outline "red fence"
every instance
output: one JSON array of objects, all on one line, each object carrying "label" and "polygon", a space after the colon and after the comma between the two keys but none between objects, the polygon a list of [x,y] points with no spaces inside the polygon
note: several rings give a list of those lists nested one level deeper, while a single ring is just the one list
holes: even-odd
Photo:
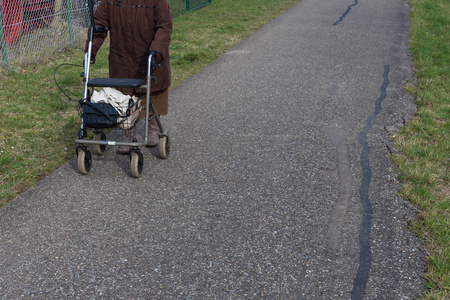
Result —
[{"label": "red fence", "polygon": [[0,6],[3,30],[4,41],[6,45],[10,45],[16,42],[22,33],[26,33],[35,28],[41,28],[50,24],[53,12],[54,4],[55,0],[0,0]]}]

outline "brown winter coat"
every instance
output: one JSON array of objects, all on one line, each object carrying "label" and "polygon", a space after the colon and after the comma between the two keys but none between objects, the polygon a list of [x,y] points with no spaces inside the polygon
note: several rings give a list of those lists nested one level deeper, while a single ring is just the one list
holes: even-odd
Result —
[{"label": "brown winter coat", "polygon": [[[110,40],[109,69],[109,74],[111,78],[146,78],[148,55],[151,50],[159,51],[162,55],[165,63],[158,69],[151,74],[157,77],[157,83],[152,82],[151,92],[160,92],[170,87],[171,77],[169,59],[169,46],[171,38],[172,28],[172,19],[169,5],[166,0],[102,0],[95,12],[94,17],[96,27],[101,26],[109,28]],[[99,50],[108,34],[94,34],[94,39],[93,43]],[[133,93],[125,90],[124,93]]]}]

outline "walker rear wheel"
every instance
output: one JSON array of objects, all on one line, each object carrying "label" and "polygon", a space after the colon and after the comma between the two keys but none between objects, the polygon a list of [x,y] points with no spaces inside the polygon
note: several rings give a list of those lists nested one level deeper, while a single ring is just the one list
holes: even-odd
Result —
[{"label": "walker rear wheel", "polygon": [[[101,144],[103,145],[94,145],[94,151],[96,154],[102,156],[106,149],[106,144]],[[94,140],[99,141],[106,141],[106,135],[103,131],[100,133],[95,133],[94,136]]]},{"label": "walker rear wheel", "polygon": [[92,159],[91,152],[88,150],[78,149],[78,169],[81,174],[86,175],[87,175],[91,168],[92,164]]},{"label": "walker rear wheel", "polygon": [[168,156],[170,152],[170,145],[169,138],[168,136],[164,136],[159,139],[159,150],[160,158],[162,159],[166,159]]},{"label": "walker rear wheel", "polygon": [[133,177],[138,178],[141,176],[143,168],[144,162],[143,156],[142,153],[132,151],[131,154],[130,158],[131,160],[131,173]]}]

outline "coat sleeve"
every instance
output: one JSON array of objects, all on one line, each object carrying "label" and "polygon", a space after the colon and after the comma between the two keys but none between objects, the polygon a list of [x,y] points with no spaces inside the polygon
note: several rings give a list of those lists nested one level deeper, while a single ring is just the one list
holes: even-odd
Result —
[{"label": "coat sleeve", "polygon": [[155,50],[161,52],[164,58],[164,59],[168,59],[168,53],[169,45],[171,40],[172,28],[172,18],[170,8],[166,0],[160,0],[156,6],[155,11],[155,34],[149,50]]},{"label": "coat sleeve", "polygon": [[[101,1],[94,14],[94,18],[95,26],[98,27],[105,27],[110,28],[109,23],[109,14],[107,6],[107,0],[101,0]],[[99,50],[102,45],[104,41],[107,36],[107,33],[95,33],[94,36],[93,41],[93,45],[95,45]]]}]

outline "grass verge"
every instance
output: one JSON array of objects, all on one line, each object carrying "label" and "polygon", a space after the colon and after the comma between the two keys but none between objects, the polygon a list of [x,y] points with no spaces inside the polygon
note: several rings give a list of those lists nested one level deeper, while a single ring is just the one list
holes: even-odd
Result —
[{"label": "grass verge", "polygon": [[413,57],[417,82],[408,85],[407,90],[415,95],[418,107],[417,116],[393,137],[399,151],[393,158],[400,171],[402,184],[401,193],[404,198],[410,200],[419,210],[419,222],[414,225],[414,229],[424,242],[429,253],[426,276],[428,290],[423,299],[450,299],[450,189],[449,178],[450,156],[450,40],[450,2],[446,0],[411,0],[410,23],[410,50]]},{"label": "grass verge", "polygon": [[[29,65],[20,69],[0,70],[0,206],[6,204],[19,194],[33,185],[41,178],[50,173],[67,161],[75,156],[75,140],[79,127],[78,102],[68,100],[56,87],[53,81],[53,71],[59,65],[65,63],[82,64],[83,54],[81,49],[69,49],[38,64]],[[300,0],[214,0],[212,4],[194,12],[186,12],[174,19],[174,28],[171,45],[172,87],[174,87],[210,63],[250,34]],[[59,84],[72,99],[82,98],[82,82],[79,76],[83,69],[64,65],[57,71],[57,79]],[[91,77],[102,77],[108,75],[107,57],[108,51],[106,44],[97,54],[97,62],[92,69]]]}]

